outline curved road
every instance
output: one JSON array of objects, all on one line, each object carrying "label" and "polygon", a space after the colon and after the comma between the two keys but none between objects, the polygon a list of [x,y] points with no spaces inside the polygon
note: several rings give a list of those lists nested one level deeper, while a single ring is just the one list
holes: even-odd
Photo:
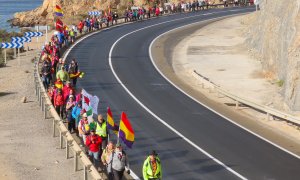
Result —
[{"label": "curved road", "polygon": [[[141,170],[143,161],[150,150],[155,148],[159,153],[163,166],[163,179],[228,179],[228,180],[245,178],[250,179],[299,179],[300,162],[298,158],[287,153],[266,142],[233,124],[191,99],[174,87],[159,74],[151,62],[149,55],[149,46],[153,39],[165,32],[184,25],[225,16],[253,11],[253,8],[235,9],[222,9],[203,11],[195,13],[179,14],[157,18],[147,21],[130,24],[105,30],[87,38],[73,48],[67,58],[76,58],[80,64],[80,69],[86,73],[84,80],[79,81],[78,87],[82,87],[91,93],[97,95],[100,99],[99,112],[105,114],[107,105],[112,108],[114,119],[118,121],[121,111],[126,111],[135,131],[136,140],[132,150],[127,150],[130,160],[131,167],[138,176],[142,176]],[[193,146],[180,136],[157,120],[159,118],[166,122],[194,144]],[[146,110],[123,89],[124,85],[139,101],[155,115],[151,114]],[[118,82],[109,64],[109,58],[113,69],[123,85]],[[216,161],[198,149],[201,148],[217,159]],[[225,164],[220,166],[218,160]],[[109,54],[112,47],[111,59]],[[123,36],[134,31],[136,32]]]}]

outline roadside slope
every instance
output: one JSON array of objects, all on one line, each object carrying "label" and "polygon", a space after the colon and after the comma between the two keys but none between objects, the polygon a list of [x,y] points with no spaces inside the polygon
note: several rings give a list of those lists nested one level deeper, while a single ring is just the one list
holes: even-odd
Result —
[{"label": "roadside slope", "polygon": [[[31,62],[31,58],[23,56],[21,60],[21,66],[18,66],[18,60],[13,60],[9,61],[7,67],[1,68],[0,72],[0,152],[1,170],[0,179],[81,179],[82,176],[80,172],[74,172],[73,167],[73,160],[66,160],[65,155],[65,151],[59,149],[59,142],[57,138],[53,138],[51,134],[52,125],[52,121],[44,120],[43,115],[38,104],[37,99],[34,93],[33,70],[33,63]],[[27,97],[27,103],[21,103],[21,99],[25,96]]]},{"label": "roadside slope", "polygon": [[154,43],[153,48],[154,59],[158,66],[167,77],[185,91],[200,101],[218,111],[245,127],[254,132],[299,155],[300,153],[300,134],[296,127],[290,125],[284,122],[266,120],[266,116],[246,107],[242,108],[237,111],[232,107],[233,101],[225,98],[217,98],[216,94],[208,93],[207,89],[203,89],[199,83],[193,76],[191,72],[195,69],[202,75],[208,78],[213,82],[230,91],[234,94],[250,99],[256,102],[265,104],[271,102],[272,107],[282,100],[278,92],[280,88],[266,80],[261,73],[261,66],[259,62],[248,55],[247,50],[243,45],[242,33],[244,28],[241,22],[243,17],[234,17],[214,23],[203,28],[204,24],[190,26],[182,29],[173,31],[161,37]]}]

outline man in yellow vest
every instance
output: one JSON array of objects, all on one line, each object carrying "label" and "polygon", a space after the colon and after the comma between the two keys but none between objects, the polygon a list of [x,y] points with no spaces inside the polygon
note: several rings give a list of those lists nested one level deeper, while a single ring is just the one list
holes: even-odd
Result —
[{"label": "man in yellow vest", "polygon": [[101,114],[99,114],[98,117],[98,121],[96,127],[96,134],[98,134],[102,139],[102,146],[101,150],[105,149],[107,145],[107,127],[106,122]]},{"label": "man in yellow vest", "polygon": [[156,151],[153,150],[144,162],[143,167],[143,176],[144,180],[162,180],[162,174],[161,163],[159,157],[157,155]]}]

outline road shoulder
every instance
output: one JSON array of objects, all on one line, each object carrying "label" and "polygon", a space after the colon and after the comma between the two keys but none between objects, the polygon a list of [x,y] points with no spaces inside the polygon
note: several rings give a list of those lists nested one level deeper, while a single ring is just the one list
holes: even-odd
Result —
[{"label": "road shoulder", "polygon": [[271,103],[277,108],[282,108],[279,103],[281,98],[278,92],[280,88],[264,78],[261,68],[260,62],[256,60],[248,54],[243,42],[242,34],[246,26],[242,23],[245,17],[234,17],[212,23],[201,23],[173,31],[160,37],[152,46],[152,53],[154,61],[163,74],[180,88],[199,101],[219,112],[232,120],[253,132],[296,154],[300,155],[300,131],[294,126],[282,121],[270,120],[266,120],[266,115],[246,107],[235,109],[232,100],[225,98],[218,98],[217,94],[211,93],[206,89],[203,89],[198,80],[194,78],[192,71],[196,69],[199,73],[225,88],[240,96],[249,98],[256,102],[264,104]]}]

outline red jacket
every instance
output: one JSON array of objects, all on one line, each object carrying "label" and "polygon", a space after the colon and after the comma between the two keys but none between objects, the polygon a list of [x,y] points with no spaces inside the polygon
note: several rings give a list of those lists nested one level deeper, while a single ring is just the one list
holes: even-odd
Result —
[{"label": "red jacket", "polygon": [[96,135],[90,135],[86,137],[86,145],[89,149],[89,151],[94,152],[98,152],[99,150],[100,144],[101,146],[102,141],[101,137],[99,135],[95,134]]},{"label": "red jacket", "polygon": [[62,90],[63,98],[65,99],[63,99],[65,102],[70,94],[70,92],[68,92],[72,89],[74,93],[74,90],[71,86],[67,87],[69,86],[64,86]]},{"label": "red jacket", "polygon": [[78,28],[79,30],[83,29],[84,24],[83,23],[81,20],[78,25]]},{"label": "red jacket", "polygon": [[64,103],[63,96],[60,94],[56,94],[54,97],[54,104],[55,106],[59,106],[64,105]]}]

